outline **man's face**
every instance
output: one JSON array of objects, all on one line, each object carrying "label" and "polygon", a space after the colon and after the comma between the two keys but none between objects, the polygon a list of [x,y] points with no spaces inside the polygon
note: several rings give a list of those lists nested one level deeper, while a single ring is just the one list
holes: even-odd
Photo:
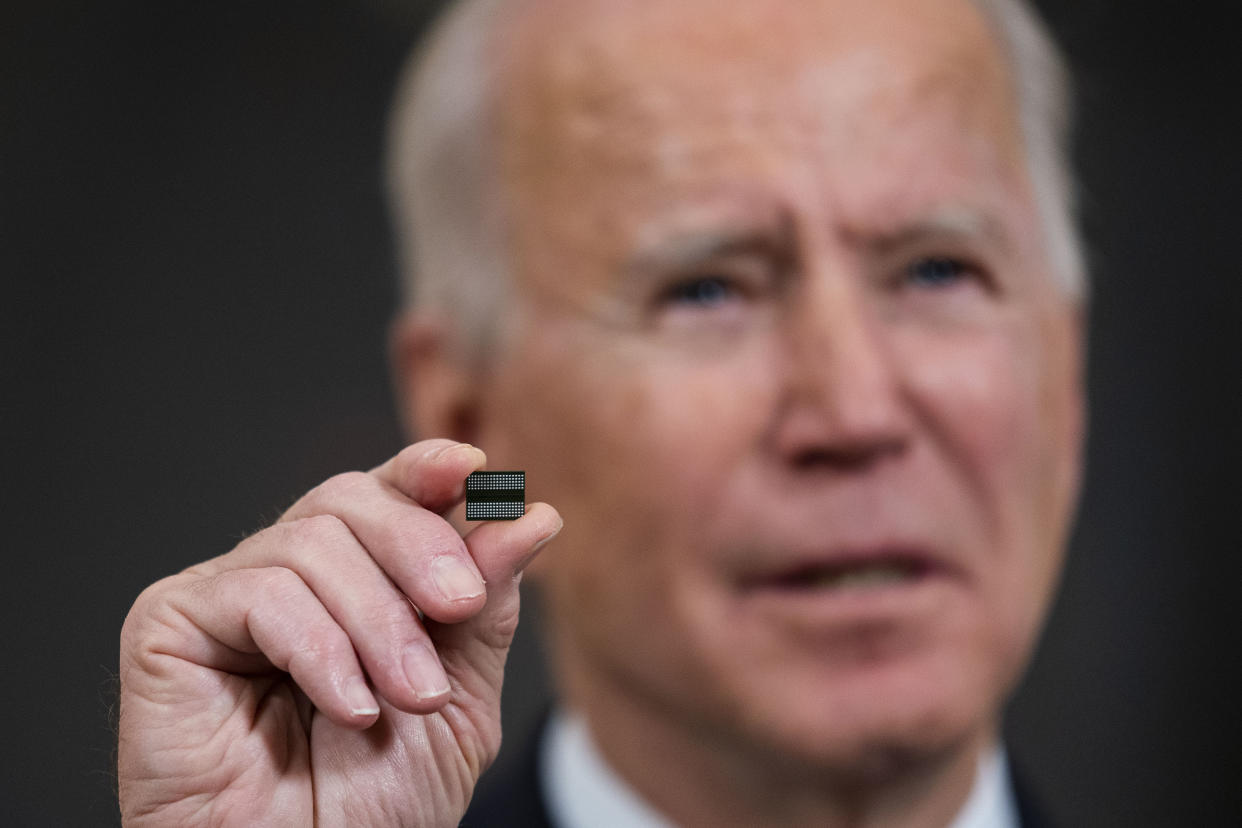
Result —
[{"label": "man's face", "polygon": [[1007,79],[991,35],[967,2],[549,2],[514,33],[502,118],[503,184],[518,291],[506,353],[485,390],[482,441],[494,464],[526,468],[532,496],[553,502],[565,517],[564,533],[539,564],[571,697],[629,697],[729,742],[834,765],[932,751],[984,736],[1029,653],[1056,578],[1076,488],[1081,421],[1076,314],[1049,274]]}]

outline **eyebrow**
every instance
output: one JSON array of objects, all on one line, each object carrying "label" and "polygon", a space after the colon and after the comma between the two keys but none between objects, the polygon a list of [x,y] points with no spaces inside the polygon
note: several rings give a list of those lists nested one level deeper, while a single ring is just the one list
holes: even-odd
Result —
[{"label": "eyebrow", "polygon": [[736,255],[761,253],[770,255],[778,245],[767,229],[748,228],[737,231],[708,231],[680,234],[660,241],[634,254],[627,262],[627,270],[640,272],[688,269],[705,262]]},{"label": "eyebrow", "polygon": [[[789,256],[789,221],[778,220],[774,222],[679,232],[657,240],[636,251],[626,259],[623,270],[632,276],[651,277],[658,274],[692,269],[715,260],[742,255]],[[845,239],[883,253],[892,253],[930,239],[955,239],[986,243],[1006,253],[1014,249],[1014,239],[997,217],[983,210],[959,206],[947,206],[935,209],[911,221],[897,224],[891,229],[869,230],[854,228],[844,230]]]},{"label": "eyebrow", "polygon": [[779,256],[790,246],[793,230],[791,218],[780,205],[772,203],[761,194],[734,194],[719,202],[701,206],[695,205],[688,212],[647,225],[652,234],[635,245],[625,263],[625,269],[632,275],[648,275],[688,270],[716,260],[745,255]]},{"label": "eyebrow", "polygon": [[903,224],[896,230],[872,234],[853,232],[846,234],[858,238],[865,238],[868,243],[882,252],[892,251],[929,238],[955,238],[981,240],[1005,251],[1014,249],[1014,241],[1002,222],[993,215],[976,209],[960,207],[945,207],[933,211],[911,222]]}]

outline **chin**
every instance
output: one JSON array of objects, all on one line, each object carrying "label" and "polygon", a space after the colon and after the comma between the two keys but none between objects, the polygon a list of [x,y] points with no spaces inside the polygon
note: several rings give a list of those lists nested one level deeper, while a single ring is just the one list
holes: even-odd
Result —
[{"label": "chin", "polygon": [[980,680],[983,670],[953,669],[951,664],[924,663],[886,665],[852,671],[849,676],[826,675],[812,669],[765,690],[762,697],[739,703],[739,708],[754,711],[746,725],[751,740],[757,740],[775,760],[809,772],[865,783],[956,755],[963,749],[980,745],[993,735],[1000,704],[990,682]]}]

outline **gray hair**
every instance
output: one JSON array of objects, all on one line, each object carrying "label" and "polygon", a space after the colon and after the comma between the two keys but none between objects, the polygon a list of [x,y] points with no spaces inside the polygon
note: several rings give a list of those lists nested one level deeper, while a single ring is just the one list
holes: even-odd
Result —
[{"label": "gray hair", "polygon": [[[408,63],[397,86],[389,136],[388,185],[405,303],[447,315],[462,335],[459,344],[476,353],[486,349],[512,283],[507,267],[501,199],[495,197],[496,150],[494,143],[501,10],[513,0],[457,0],[439,20]],[[1052,271],[1067,295],[1078,301],[1086,300],[1086,276],[1075,212],[1075,192],[1069,158],[1071,116],[1070,83],[1065,62],[1040,19],[1024,0],[972,0],[998,37],[1014,84],[1029,174]]]},{"label": "gray hair", "polygon": [[1077,217],[1076,186],[1071,164],[1072,86],[1067,63],[1037,13],[1023,0],[972,0],[999,38],[1003,52],[1008,59],[1018,105],[1028,171],[1052,272],[1067,296],[1080,303],[1087,300],[1089,286]]},{"label": "gray hair", "polygon": [[512,281],[509,277],[500,200],[495,195],[496,158],[493,135],[498,87],[494,74],[500,69],[493,50],[500,32],[499,13],[506,0],[462,0],[452,3],[408,61],[398,82],[389,126],[387,183],[405,306],[435,309],[453,322],[459,339],[455,344],[476,355],[486,350]]}]

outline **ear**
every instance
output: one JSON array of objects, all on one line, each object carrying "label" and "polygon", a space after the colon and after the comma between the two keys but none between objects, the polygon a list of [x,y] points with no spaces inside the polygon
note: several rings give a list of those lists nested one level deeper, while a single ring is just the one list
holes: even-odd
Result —
[{"label": "ear", "polygon": [[463,442],[475,442],[478,429],[478,395],[474,377],[454,329],[446,319],[418,311],[405,311],[395,319],[390,329],[389,348],[395,394],[407,435],[413,439],[444,437]]}]

